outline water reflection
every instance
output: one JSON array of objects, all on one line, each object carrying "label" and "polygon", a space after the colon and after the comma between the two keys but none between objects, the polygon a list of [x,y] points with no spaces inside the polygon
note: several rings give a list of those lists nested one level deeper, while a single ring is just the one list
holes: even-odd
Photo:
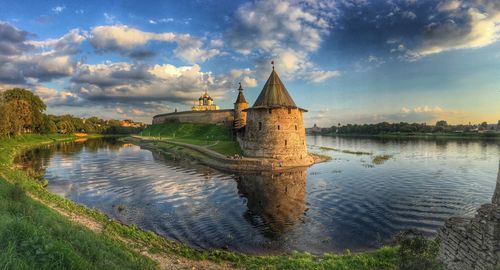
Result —
[{"label": "water reflection", "polygon": [[307,169],[299,169],[276,173],[269,172],[253,175],[243,175],[236,178],[238,191],[243,196],[247,198],[247,204],[248,209],[245,213],[245,219],[255,226],[259,226],[262,223],[266,224],[269,229],[266,236],[276,238],[282,235],[288,228],[298,222],[305,212],[306,194],[306,187]]},{"label": "water reflection", "polygon": [[[49,191],[102,211],[111,217],[156,232],[161,235],[200,248],[223,248],[252,253],[275,253],[299,250],[320,253],[349,249],[356,251],[375,248],[391,241],[393,236],[401,230],[413,228],[432,236],[448,217],[456,215],[472,215],[480,204],[490,201],[494,189],[500,150],[500,142],[451,140],[447,141],[427,140],[376,140],[363,138],[308,137],[309,148],[313,151],[332,156],[333,161],[316,165],[306,170],[287,171],[280,174],[265,173],[249,175],[237,175],[220,172],[178,157],[147,150],[112,139],[103,139],[64,143],[40,147],[16,157],[17,164],[24,167],[34,176],[47,178]],[[339,149],[392,155],[391,159],[380,165],[368,166],[373,156],[351,154],[340,151],[322,151],[321,146]],[[117,205],[124,206],[123,212],[118,210]]]}]

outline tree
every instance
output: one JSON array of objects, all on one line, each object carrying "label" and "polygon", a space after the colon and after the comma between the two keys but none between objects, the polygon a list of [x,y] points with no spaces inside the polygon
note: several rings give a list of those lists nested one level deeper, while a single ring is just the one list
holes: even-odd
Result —
[{"label": "tree", "polygon": [[446,130],[448,126],[448,125],[447,121],[443,120],[439,120],[441,121],[437,121],[435,127],[434,131],[437,132],[442,132]]},{"label": "tree", "polygon": [[486,130],[488,126],[487,122],[482,122],[480,125],[480,129],[482,130]]},{"label": "tree", "polygon": [[11,114],[10,120],[11,126],[11,134],[19,134],[25,132],[36,132],[40,131],[40,128],[43,123],[43,119],[44,115],[43,112],[47,107],[41,99],[30,91],[20,88],[15,88],[13,89],[7,90],[1,93],[1,99]]},{"label": "tree", "polygon": [[447,121],[443,120],[438,121],[436,123],[436,127],[443,127],[443,128],[448,126],[448,125]]},{"label": "tree", "polygon": [[43,119],[39,132],[41,133],[48,134],[53,133],[57,133],[57,127],[53,120],[52,120],[50,116],[46,115],[43,115]]},{"label": "tree", "polygon": [[18,135],[26,131],[30,131],[33,125],[33,116],[31,112],[29,103],[25,100],[12,100],[6,103],[6,108],[10,115],[9,119],[10,123],[10,133],[14,135]]},{"label": "tree", "polygon": [[8,110],[6,105],[1,101],[0,102],[0,137],[3,136],[10,136],[11,134],[11,122],[10,118],[11,116],[11,112],[9,111]]}]

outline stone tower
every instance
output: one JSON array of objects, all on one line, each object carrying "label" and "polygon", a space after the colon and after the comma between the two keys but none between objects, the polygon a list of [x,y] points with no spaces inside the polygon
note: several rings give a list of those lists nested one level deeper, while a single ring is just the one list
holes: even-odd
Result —
[{"label": "stone tower", "polygon": [[304,123],[303,116],[304,109],[297,107],[275,70],[273,65],[273,69],[259,96],[252,107],[245,110],[247,113],[247,120],[244,135],[239,139],[241,148],[246,156],[255,157],[273,158],[284,162],[283,166],[292,165],[311,165],[312,159],[307,153]]},{"label": "stone tower", "polygon": [[239,91],[237,98],[234,104],[234,125],[235,129],[239,129],[245,126],[247,117],[247,112],[243,111],[244,110],[248,108],[248,103],[245,98],[243,93],[243,89],[241,85],[241,83],[239,83],[239,87],[238,91]]}]

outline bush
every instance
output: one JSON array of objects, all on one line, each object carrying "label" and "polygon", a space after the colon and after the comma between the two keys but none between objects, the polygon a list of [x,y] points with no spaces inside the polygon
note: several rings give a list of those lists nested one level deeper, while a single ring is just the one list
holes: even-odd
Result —
[{"label": "bush", "polygon": [[435,269],[442,269],[441,265],[436,259],[439,246],[436,241],[428,240],[423,237],[422,233],[414,230],[408,230],[401,233],[396,236],[396,243],[400,246],[399,253],[400,262],[399,263],[399,269],[406,270]]}]

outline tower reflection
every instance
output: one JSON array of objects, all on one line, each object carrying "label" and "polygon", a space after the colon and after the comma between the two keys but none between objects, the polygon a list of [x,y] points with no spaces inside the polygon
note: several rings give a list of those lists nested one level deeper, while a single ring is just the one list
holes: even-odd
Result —
[{"label": "tower reflection", "polygon": [[254,227],[266,227],[263,231],[267,237],[274,238],[278,237],[284,233],[287,229],[300,221],[306,208],[305,204],[306,200],[306,185],[307,169],[303,168],[281,172],[262,172],[258,174],[248,175],[244,175],[236,177],[238,192],[247,199],[247,211],[244,216]]}]

